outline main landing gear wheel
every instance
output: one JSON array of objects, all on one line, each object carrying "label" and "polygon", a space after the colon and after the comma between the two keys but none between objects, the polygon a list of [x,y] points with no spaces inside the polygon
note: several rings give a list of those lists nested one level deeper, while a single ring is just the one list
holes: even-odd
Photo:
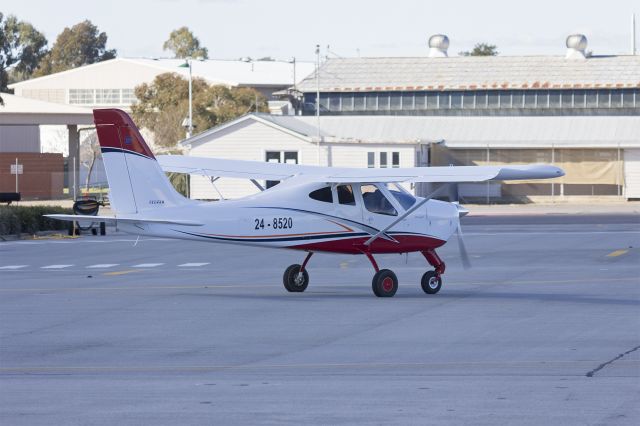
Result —
[{"label": "main landing gear wheel", "polygon": [[283,277],[283,283],[286,290],[290,292],[304,292],[309,284],[309,276],[306,270],[303,270],[300,274],[301,265],[295,264],[288,267],[285,271]]},{"label": "main landing gear wheel", "polygon": [[421,280],[421,286],[424,292],[428,294],[434,294],[438,293],[441,288],[442,284],[442,278],[434,271],[427,271],[423,276]]},{"label": "main landing gear wheel", "polygon": [[382,269],[375,274],[372,281],[372,287],[374,294],[378,297],[393,297],[398,289],[398,280],[395,274],[390,270],[386,269]]}]

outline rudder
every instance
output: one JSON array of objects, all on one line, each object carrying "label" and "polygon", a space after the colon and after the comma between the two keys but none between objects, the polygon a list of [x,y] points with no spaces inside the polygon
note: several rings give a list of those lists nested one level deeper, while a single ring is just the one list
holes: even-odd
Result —
[{"label": "rudder", "polygon": [[118,213],[137,213],[143,210],[154,209],[184,204],[188,201],[178,193],[172,186],[164,173],[130,117],[124,111],[116,109],[94,109],[93,114],[110,190],[110,199],[113,209]]}]

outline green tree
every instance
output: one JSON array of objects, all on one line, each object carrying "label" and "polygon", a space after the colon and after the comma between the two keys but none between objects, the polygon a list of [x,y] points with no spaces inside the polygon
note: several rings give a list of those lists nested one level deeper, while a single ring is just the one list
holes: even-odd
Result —
[{"label": "green tree", "polygon": [[[11,15],[5,17],[0,11],[0,91],[8,91],[7,87],[9,75],[9,69],[18,79],[27,77],[33,73],[42,57],[46,54],[47,41],[43,34],[36,30],[30,23],[18,20],[15,16]],[[3,102],[0,97],[0,104]]]},{"label": "green tree", "polygon": [[[185,133],[182,123],[188,114],[188,81],[176,73],[166,73],[157,76],[151,84],[145,83],[135,88],[135,92],[138,102],[132,106],[132,114],[135,121],[153,133],[155,144],[165,149],[170,149],[176,147],[177,142],[184,139]],[[266,98],[257,91],[250,88],[230,88],[220,85],[209,85],[205,80],[195,77],[192,81],[193,107],[193,122],[197,133],[250,112],[257,111],[264,112],[268,111]]]},{"label": "green tree", "polygon": [[163,43],[163,50],[169,50],[173,52],[175,58],[197,58],[208,59],[208,49],[205,47],[201,47],[199,39],[185,26],[171,32],[168,40]]},{"label": "green tree", "polygon": [[108,35],[104,32],[99,32],[98,28],[90,20],[86,20],[77,24],[70,28],[66,27],[58,36],[51,50],[42,60],[34,75],[40,76],[63,71],[81,66],[115,58],[116,54],[116,49],[106,49]]},{"label": "green tree", "polygon": [[500,53],[496,50],[497,46],[485,43],[477,43],[471,51],[463,51],[458,54],[461,56],[496,56]]}]

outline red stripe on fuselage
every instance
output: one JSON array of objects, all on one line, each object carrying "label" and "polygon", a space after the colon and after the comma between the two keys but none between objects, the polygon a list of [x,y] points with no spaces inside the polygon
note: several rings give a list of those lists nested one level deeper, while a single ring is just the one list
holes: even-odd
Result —
[{"label": "red stripe on fuselage", "polygon": [[371,237],[360,237],[320,242],[309,243],[289,246],[289,248],[311,251],[319,251],[349,254],[361,254],[362,252],[379,253],[400,253],[422,251],[429,249],[434,249],[444,245],[446,241],[431,237],[414,235],[392,235],[399,242],[397,243],[380,238],[375,241],[368,247],[363,244]]}]

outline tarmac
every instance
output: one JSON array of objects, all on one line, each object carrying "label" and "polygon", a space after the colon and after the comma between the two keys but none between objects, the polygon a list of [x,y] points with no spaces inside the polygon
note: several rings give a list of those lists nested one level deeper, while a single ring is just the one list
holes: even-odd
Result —
[{"label": "tarmac", "polygon": [[433,297],[423,293],[418,283],[427,266],[420,254],[378,256],[379,264],[396,272],[401,285],[395,298],[378,299],[371,292],[372,267],[364,257],[316,254],[309,263],[310,285],[304,294],[287,294],[282,285],[282,273],[289,264],[301,262],[304,253],[224,245],[143,238],[116,233],[101,237],[0,242],[0,425],[308,424],[640,425],[640,215],[633,211],[594,209],[567,212],[476,212],[463,220],[465,238],[473,269],[462,269],[455,240],[438,251],[447,264],[442,291]]}]

